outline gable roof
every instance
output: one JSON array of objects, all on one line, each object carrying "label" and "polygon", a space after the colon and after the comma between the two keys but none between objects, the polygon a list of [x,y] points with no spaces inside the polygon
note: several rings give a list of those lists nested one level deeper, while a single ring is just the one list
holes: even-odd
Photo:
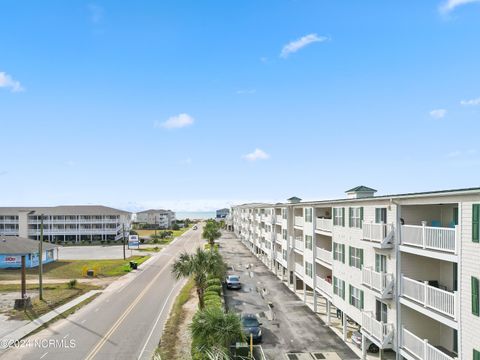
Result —
[{"label": "gable roof", "polygon": [[124,214],[127,215],[131,213],[129,212],[100,205],[62,205],[64,206],[41,207],[0,207],[0,215],[16,215],[20,212],[24,212],[35,211],[35,215],[41,215],[42,213],[45,215],[120,215]]},{"label": "gable roof", "polygon": [[[26,238],[14,236],[0,236],[0,254],[15,255],[22,255],[34,253],[38,253],[39,242],[38,241]],[[47,242],[42,243],[43,250],[48,250],[55,249],[57,246]]]},{"label": "gable roof", "polygon": [[361,185],[359,186],[358,186],[346,191],[346,193],[351,192],[377,192],[377,190]]}]

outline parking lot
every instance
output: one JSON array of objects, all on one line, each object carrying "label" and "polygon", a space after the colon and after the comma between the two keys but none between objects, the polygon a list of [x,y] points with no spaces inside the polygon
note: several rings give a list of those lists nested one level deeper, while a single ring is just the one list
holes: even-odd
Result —
[{"label": "parking lot", "polygon": [[[231,233],[225,233],[220,240],[220,250],[230,268],[229,274],[239,274],[242,285],[242,290],[226,290],[226,307],[239,313],[255,313],[262,324],[263,339],[262,346],[268,359],[287,359],[285,353],[327,353],[336,352],[341,359],[358,359],[355,353],[306,306],[259,260]],[[268,303],[272,305],[271,311]]]}]

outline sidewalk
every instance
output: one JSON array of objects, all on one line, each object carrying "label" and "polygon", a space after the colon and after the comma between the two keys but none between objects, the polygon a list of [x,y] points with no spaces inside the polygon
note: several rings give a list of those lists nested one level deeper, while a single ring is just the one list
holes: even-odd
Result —
[{"label": "sidewalk", "polygon": [[100,290],[92,290],[59,307],[47,313],[19,328],[12,332],[6,336],[0,339],[0,351],[6,349],[9,345],[13,345],[18,341],[37,329],[46,323],[89,298],[97,294],[103,292]]}]

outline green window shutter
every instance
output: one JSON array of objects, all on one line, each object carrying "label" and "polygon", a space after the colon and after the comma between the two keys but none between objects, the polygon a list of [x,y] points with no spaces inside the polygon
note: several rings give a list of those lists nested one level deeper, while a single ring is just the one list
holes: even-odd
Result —
[{"label": "green window shutter", "polygon": [[475,242],[479,242],[480,240],[480,204],[473,204],[472,207],[472,241]]},{"label": "green window shutter", "polygon": [[350,206],[349,208],[349,227],[352,227],[352,222],[353,210]]},{"label": "green window shutter", "polygon": [[348,296],[349,300],[349,304],[352,305],[352,285],[349,284],[349,292]]},{"label": "green window shutter", "polygon": [[360,270],[363,266],[364,256],[364,250],[362,249],[360,249]]},{"label": "green window shutter", "polygon": [[362,206],[360,209],[360,227],[361,229],[363,225],[364,213],[364,209]]},{"label": "green window shutter", "polygon": [[471,277],[471,289],[472,297],[471,295],[472,307],[472,314],[478,316],[480,315],[479,310],[480,303],[479,302],[479,279],[474,277]]},{"label": "green window shutter", "polygon": [[345,244],[340,245],[342,246],[342,261],[345,265]]},{"label": "green window shutter", "polygon": [[473,360],[480,360],[480,351],[473,349]]},{"label": "green window shutter", "polygon": [[333,225],[337,225],[336,220],[337,209],[335,208],[333,208]]},{"label": "green window shutter", "polygon": [[353,247],[349,246],[349,266],[352,266],[352,248]]},{"label": "green window shutter", "polygon": [[360,292],[361,297],[360,300],[360,309],[363,310],[364,306],[364,293],[362,289]]},{"label": "green window shutter", "polygon": [[336,257],[336,244],[334,241],[333,246],[333,260],[337,260]]},{"label": "green window shutter", "polygon": [[345,300],[345,283],[346,282],[342,281],[342,299]]},{"label": "green window shutter", "polygon": [[342,225],[344,228],[345,224],[345,208],[342,208]]}]

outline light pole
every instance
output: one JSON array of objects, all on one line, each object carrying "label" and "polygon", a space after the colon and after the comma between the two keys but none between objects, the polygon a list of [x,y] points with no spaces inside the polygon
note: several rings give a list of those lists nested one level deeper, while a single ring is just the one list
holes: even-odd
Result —
[{"label": "light pole", "polygon": [[44,231],[43,218],[44,216],[42,212],[41,217],[40,231],[39,252],[39,299],[43,301],[43,248],[43,229]]},{"label": "light pole", "polygon": [[123,224],[123,256],[124,260],[126,259],[126,255],[125,242],[125,224]]}]

